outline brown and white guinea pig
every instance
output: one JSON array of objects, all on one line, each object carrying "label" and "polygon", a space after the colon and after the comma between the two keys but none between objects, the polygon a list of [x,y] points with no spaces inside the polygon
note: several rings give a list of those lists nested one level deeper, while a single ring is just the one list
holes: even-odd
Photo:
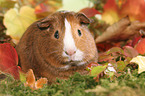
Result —
[{"label": "brown and white guinea pig", "polygon": [[45,18],[35,22],[28,28],[24,34],[16,47],[20,60],[20,64],[22,68],[23,71],[26,72],[30,69],[33,69],[34,73],[36,77],[45,77],[47,78],[49,83],[55,82],[56,78],[65,79],[77,72],[81,74],[86,74],[87,72],[85,69],[88,63],[97,61],[98,55],[96,46],[93,38],[87,27],[87,26],[90,22],[90,18],[89,20],[84,14],[80,13],[71,12],[65,11],[59,11]]}]

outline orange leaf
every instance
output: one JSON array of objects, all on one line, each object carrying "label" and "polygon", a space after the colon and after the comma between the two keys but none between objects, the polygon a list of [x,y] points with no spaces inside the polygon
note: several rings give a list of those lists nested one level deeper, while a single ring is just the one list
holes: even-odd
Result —
[{"label": "orange leaf", "polygon": [[47,78],[41,78],[35,82],[35,88],[37,89],[42,88],[44,84],[47,84]]},{"label": "orange leaf", "polygon": [[17,66],[18,62],[18,56],[16,51],[14,47],[13,47],[8,43],[3,43],[5,44],[0,44],[0,71],[2,71],[2,72],[11,74],[14,78],[18,80],[19,78],[19,74]]},{"label": "orange leaf", "polygon": [[29,69],[29,70],[26,75],[26,81],[25,86],[29,86],[30,88],[35,89],[35,77],[32,69]]},{"label": "orange leaf", "polygon": [[143,55],[144,53],[145,55],[145,38],[141,39],[135,47],[135,48],[138,52],[139,53]]},{"label": "orange leaf", "polygon": [[104,10],[102,14],[102,20],[106,21],[108,24],[112,24],[118,21],[119,19],[118,11],[119,9],[115,1],[116,0],[107,0],[107,2],[104,6],[103,8]]},{"label": "orange leaf", "polygon": [[145,1],[143,0],[126,0],[126,1],[123,5],[122,3],[121,10],[119,11],[121,16],[123,17],[127,15],[130,17],[131,21],[138,20],[142,22],[145,21],[144,15],[145,13],[144,9],[145,11]]},{"label": "orange leaf", "polygon": [[47,78],[40,78],[39,80],[35,81],[35,77],[32,69],[29,69],[29,70],[26,75],[26,83],[23,85],[27,86],[31,87],[30,88],[34,90],[34,89],[38,89],[43,87],[44,84],[47,84]]}]

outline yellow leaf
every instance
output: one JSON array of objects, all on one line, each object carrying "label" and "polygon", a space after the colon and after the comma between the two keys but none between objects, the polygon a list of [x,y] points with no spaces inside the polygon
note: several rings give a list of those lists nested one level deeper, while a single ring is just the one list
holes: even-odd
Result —
[{"label": "yellow leaf", "polygon": [[138,74],[139,74],[144,71],[145,71],[145,56],[136,56],[138,57],[134,57],[130,62],[131,62],[135,63],[139,65],[138,70]]},{"label": "yellow leaf", "polygon": [[115,11],[111,10],[108,11],[103,13],[102,16],[102,20],[105,21],[106,21],[106,23],[111,25],[118,21],[119,21],[119,17],[117,13]]},{"label": "yellow leaf", "polygon": [[4,16],[4,25],[5,25],[7,29],[6,33],[11,36],[15,43],[18,43],[19,40],[29,25],[33,23],[35,20],[36,22],[36,16],[34,12],[34,9],[30,7],[26,6],[22,6],[24,7],[21,7],[19,13],[17,9],[14,9],[14,8],[7,11]]}]

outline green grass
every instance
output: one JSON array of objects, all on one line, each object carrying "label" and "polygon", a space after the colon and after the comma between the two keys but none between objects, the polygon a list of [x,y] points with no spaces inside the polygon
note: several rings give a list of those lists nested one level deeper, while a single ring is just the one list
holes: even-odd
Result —
[{"label": "green grass", "polygon": [[[15,96],[145,96],[145,73],[137,74],[137,70],[130,74],[126,72],[127,73],[122,73],[122,75],[116,79],[112,81],[108,78],[102,78],[98,83],[94,81],[93,77],[89,76],[81,76],[81,75],[77,73],[73,76],[71,77],[67,80],[59,80],[58,78],[57,83],[59,83],[60,84],[47,85],[46,84],[44,88],[37,90],[32,90],[29,88],[24,86],[24,84],[19,81],[14,81],[13,79],[9,78],[6,79],[2,81],[0,81],[0,96],[10,95]],[[89,92],[92,91],[94,92]]]}]

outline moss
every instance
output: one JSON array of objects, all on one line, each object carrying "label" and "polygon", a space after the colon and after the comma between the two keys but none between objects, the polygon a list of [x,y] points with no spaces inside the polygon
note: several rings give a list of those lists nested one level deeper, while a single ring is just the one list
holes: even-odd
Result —
[{"label": "moss", "polygon": [[[58,79],[56,83],[56,84],[49,85],[45,85],[45,87],[41,89],[37,90],[32,90],[29,88],[24,86],[21,81],[16,81],[8,79],[6,79],[2,81],[0,81],[0,95],[4,95],[21,96],[144,96],[145,94],[145,77],[144,79],[145,73],[142,73],[138,75],[136,69],[132,74],[124,73],[119,77],[113,81],[109,81],[111,80],[108,78],[102,78],[97,84],[94,80],[93,77],[89,76],[83,76],[77,73],[73,76],[71,77],[67,80],[62,80]],[[87,90],[91,90],[90,92],[86,92]]]}]

